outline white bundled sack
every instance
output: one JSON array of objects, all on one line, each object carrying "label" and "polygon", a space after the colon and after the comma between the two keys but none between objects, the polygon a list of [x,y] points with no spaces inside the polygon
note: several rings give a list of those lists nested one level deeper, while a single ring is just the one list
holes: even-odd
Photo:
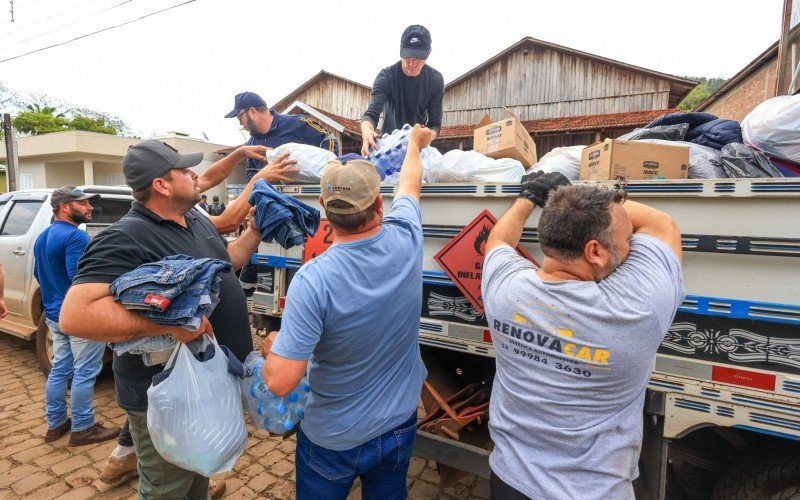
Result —
[{"label": "white bundled sack", "polygon": [[[424,182],[427,178],[427,172],[439,162],[443,155],[439,152],[437,148],[429,146],[420,151],[420,157]],[[400,172],[394,172],[394,173],[386,177],[381,184],[387,186],[393,186],[399,183]]]},{"label": "white bundled sack", "polygon": [[778,96],[764,102],[751,111],[744,119],[741,124],[743,140],[747,144],[754,146],[769,155],[794,162],[800,163],[800,94],[790,96]]},{"label": "white bundled sack", "polygon": [[572,181],[579,179],[582,150],[587,146],[580,145],[576,146],[560,147],[555,148],[546,154],[535,164],[526,171],[526,173],[541,171],[544,173],[559,172]]},{"label": "white bundled sack", "polygon": [[215,339],[203,335],[203,351],[211,344],[215,347],[213,358],[202,362],[197,360],[185,344],[178,343],[164,369],[173,368],[164,380],[148,389],[147,427],[156,450],[168,462],[207,477],[218,473],[230,471],[245,449],[248,437],[243,415],[240,389],[235,377],[228,372],[228,360]]},{"label": "white bundled sack", "polygon": [[507,158],[499,159],[493,159],[474,151],[453,150],[444,154],[439,161],[428,170],[426,181],[432,183],[484,182],[503,182],[510,183],[519,182],[524,174],[524,169],[519,161]]},{"label": "white bundled sack", "polygon": [[300,169],[295,175],[293,183],[300,184],[319,184],[322,173],[328,162],[336,158],[335,154],[327,150],[314,146],[296,143],[286,143],[272,150],[268,150],[265,154],[270,163],[276,158],[285,153],[289,153],[289,158],[298,162],[293,167]]}]

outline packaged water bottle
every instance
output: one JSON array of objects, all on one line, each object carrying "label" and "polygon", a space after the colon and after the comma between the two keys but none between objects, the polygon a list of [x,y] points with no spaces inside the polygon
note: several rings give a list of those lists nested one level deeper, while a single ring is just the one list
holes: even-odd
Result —
[{"label": "packaged water bottle", "polygon": [[300,405],[294,404],[289,406],[287,410],[288,418],[295,426],[298,423],[303,419],[304,415],[304,408]]},{"label": "packaged water bottle", "polygon": [[406,145],[401,142],[395,145],[393,152],[393,158],[395,162],[393,171],[399,172],[401,168],[406,155]]},{"label": "packaged water bottle", "polygon": [[284,434],[289,431],[293,429],[295,424],[285,416],[281,415],[266,419],[264,423],[264,427],[270,432],[277,434]]},{"label": "packaged water bottle", "polygon": [[250,387],[250,396],[257,400],[266,400],[271,399],[276,397],[269,391],[266,384],[263,380],[260,375],[255,376]]}]

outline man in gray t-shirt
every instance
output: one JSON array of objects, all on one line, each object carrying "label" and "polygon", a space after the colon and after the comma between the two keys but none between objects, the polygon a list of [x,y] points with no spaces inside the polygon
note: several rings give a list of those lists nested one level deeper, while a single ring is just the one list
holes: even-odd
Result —
[{"label": "man in gray t-shirt", "polygon": [[[495,448],[490,457],[492,491],[499,498],[633,498],[632,480],[638,475],[637,464],[642,438],[642,412],[645,390],[657,349],[684,295],[681,266],[681,240],[678,228],[667,214],[623,198],[617,193],[589,186],[556,187],[548,173],[539,178],[524,178],[520,198],[498,222],[488,240],[482,287],[486,313],[496,352],[497,370],[492,394],[489,425]],[[535,205],[545,205],[537,230],[545,257],[540,269],[514,252],[525,222]]]}]

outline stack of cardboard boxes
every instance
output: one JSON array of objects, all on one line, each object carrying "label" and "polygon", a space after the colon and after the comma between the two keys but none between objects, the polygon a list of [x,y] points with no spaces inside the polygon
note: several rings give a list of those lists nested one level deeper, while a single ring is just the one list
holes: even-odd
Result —
[{"label": "stack of cardboard boxes", "polygon": [[[580,176],[581,180],[611,180],[623,177],[628,180],[663,179],[684,179],[688,178],[689,148],[684,146],[656,144],[647,142],[607,139],[584,148],[582,154]],[[476,125],[473,138],[473,150],[491,158],[511,158],[520,161],[526,170],[538,162],[535,143],[528,132],[514,114],[508,111],[508,118],[493,122],[487,114]]]}]

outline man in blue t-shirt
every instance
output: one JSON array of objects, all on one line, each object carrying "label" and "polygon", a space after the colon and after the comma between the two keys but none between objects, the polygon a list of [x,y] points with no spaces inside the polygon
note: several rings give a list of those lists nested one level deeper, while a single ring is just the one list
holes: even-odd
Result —
[{"label": "man in blue t-shirt", "polygon": [[322,175],[320,199],[333,230],[335,242],[327,251],[304,265],[294,276],[288,294],[280,332],[273,332],[265,344],[267,356],[262,372],[271,392],[280,395],[288,394],[308,371],[311,392],[297,438],[296,462],[296,497],[301,500],[314,498],[324,492],[325,498],[345,498],[357,476],[361,478],[363,498],[405,498],[407,470],[416,433],[416,413],[421,387],[427,373],[421,359],[418,342],[418,324],[422,301],[423,237],[419,204],[422,178],[419,151],[430,143],[434,132],[418,125],[412,131],[396,194],[390,211],[385,217],[379,177],[373,165],[365,160],[329,163]]},{"label": "man in blue t-shirt", "polygon": [[[496,353],[496,372],[491,397],[489,427],[494,446],[490,457],[492,498],[541,498],[634,499],[632,482],[637,475],[637,464],[642,441],[642,413],[646,388],[657,350],[684,296],[681,263],[681,235],[671,216],[649,207],[623,198],[622,193],[587,185],[553,188],[569,182],[560,174],[539,172],[523,178],[520,197],[496,224],[487,240],[482,287],[486,315]],[[523,227],[536,205],[543,206],[537,229],[544,258],[540,269],[515,252]]]},{"label": "man in blue t-shirt", "polygon": [[[52,368],[48,376],[45,390],[47,430],[44,438],[45,442],[55,441],[71,430],[69,445],[76,446],[106,441],[116,438],[120,432],[120,427],[107,428],[95,420],[93,404],[94,382],[102,367],[102,357],[106,344],[70,336],[59,329],[59,316],[63,300],[77,271],[77,265],[89,242],[89,235],[76,226],[90,221],[93,209],[89,201],[95,199],[100,195],[90,195],[72,186],[63,186],[51,194],[54,222],[40,234],[34,245],[35,264],[34,273],[40,287],[46,323],[52,333],[53,355]],[[71,394],[71,420],[67,415],[66,397],[68,381],[72,377]]]},{"label": "man in blue t-shirt", "polygon": [[[234,99],[234,107],[224,118],[237,118],[240,124],[251,135],[247,145],[256,145],[275,148],[287,143],[297,143],[320,147],[338,155],[338,145],[333,135],[329,133],[323,128],[306,117],[300,115],[280,114],[269,110],[264,100],[257,93],[246,91],[236,95]],[[267,164],[266,158],[259,159],[247,158],[247,179],[249,180]]]}]

